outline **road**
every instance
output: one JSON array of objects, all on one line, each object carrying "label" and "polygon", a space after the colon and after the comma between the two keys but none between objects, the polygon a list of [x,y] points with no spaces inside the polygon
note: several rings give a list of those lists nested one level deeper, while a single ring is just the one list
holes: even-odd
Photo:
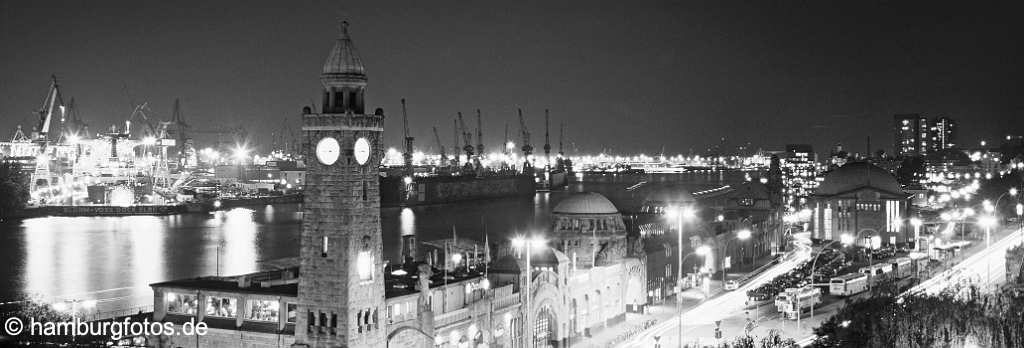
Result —
[{"label": "road", "polygon": [[978,285],[983,292],[991,292],[997,290],[999,286],[1005,283],[1005,257],[1007,249],[1021,243],[1021,233],[1007,230],[1013,229],[1007,228],[1002,231],[1008,234],[1002,238],[992,242],[991,246],[973,254],[955,265],[948,270],[937,275],[908,290],[905,294],[937,294],[957,284],[971,284]]},{"label": "road", "polygon": [[[771,267],[743,284],[737,290],[726,292],[716,297],[710,299],[682,314],[684,342],[692,342],[699,341],[713,344],[713,332],[715,321],[730,319],[730,323],[739,319],[741,329],[744,324],[746,293],[770,281],[776,277],[787,273],[810,258],[811,251],[809,239],[795,242],[796,250],[788,254],[783,261],[776,265]],[[652,347],[656,337],[660,337],[660,341],[663,347],[677,347],[678,343],[680,317],[676,316],[671,319],[661,323],[620,347]],[[774,304],[761,306],[760,310],[764,312],[775,312]]]}]

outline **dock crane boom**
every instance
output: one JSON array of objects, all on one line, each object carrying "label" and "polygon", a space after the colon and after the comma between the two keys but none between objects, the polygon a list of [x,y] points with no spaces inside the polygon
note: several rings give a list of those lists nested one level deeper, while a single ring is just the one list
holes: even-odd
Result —
[{"label": "dock crane boom", "polygon": [[481,157],[484,156],[484,149],[482,133],[482,120],[480,108],[476,110],[477,114],[477,155]]},{"label": "dock crane boom", "polygon": [[551,148],[549,134],[549,113],[548,109],[545,109],[545,143],[543,147],[545,155],[545,168],[550,168],[550,154]]},{"label": "dock crane boom", "polygon": [[480,161],[474,154],[475,147],[471,144],[473,143],[472,135],[465,123],[461,112],[457,112],[457,116],[459,132],[461,133],[464,146],[463,149],[466,154],[467,161],[465,165],[465,171],[475,171],[480,169]]},{"label": "dock crane boom", "polygon": [[447,166],[448,162],[448,159],[446,155],[445,148],[439,136],[436,126],[433,127],[433,131],[437,145],[439,146],[440,158],[440,166]]},{"label": "dock crane boom", "polygon": [[414,138],[410,134],[410,133],[407,115],[405,99],[401,99],[404,130],[404,136],[405,146],[403,156],[406,174],[411,176],[413,173],[413,144]]},{"label": "dock crane boom", "polygon": [[453,147],[452,151],[453,163],[452,162],[453,167],[457,169],[459,167],[461,159],[458,152],[460,148],[459,141],[458,119],[456,117],[453,121]]},{"label": "dock crane boom", "polygon": [[61,119],[63,122],[65,106],[59,91],[59,86],[55,75],[51,75],[51,82],[50,89],[41,107],[38,111],[39,116],[39,120],[35,130],[36,132],[33,140],[40,144],[41,148],[45,149],[49,141],[48,137],[53,117],[54,108],[60,108],[61,112]]},{"label": "dock crane boom", "polygon": [[526,123],[523,117],[521,108],[519,108],[518,113],[520,124],[521,135],[523,143],[522,150],[524,155],[524,159],[523,172],[527,174],[533,174],[532,171],[533,166],[530,161],[530,157],[532,154],[533,148],[530,141],[530,134],[526,125]]}]

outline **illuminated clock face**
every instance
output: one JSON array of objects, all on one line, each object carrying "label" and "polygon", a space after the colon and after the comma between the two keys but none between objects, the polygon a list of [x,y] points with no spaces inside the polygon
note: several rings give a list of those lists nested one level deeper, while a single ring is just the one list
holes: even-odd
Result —
[{"label": "illuminated clock face", "polygon": [[340,154],[340,146],[337,140],[331,137],[324,137],[317,144],[315,153],[319,162],[325,165],[331,165],[336,162]]},{"label": "illuminated clock face", "polygon": [[370,145],[369,141],[365,138],[360,138],[355,141],[354,147],[354,155],[356,160],[360,165],[364,165],[368,160],[370,156]]}]

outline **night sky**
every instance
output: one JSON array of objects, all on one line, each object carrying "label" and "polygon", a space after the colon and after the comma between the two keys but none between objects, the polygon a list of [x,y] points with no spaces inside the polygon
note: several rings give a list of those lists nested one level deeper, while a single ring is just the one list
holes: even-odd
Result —
[{"label": "night sky", "polygon": [[401,98],[407,98],[411,125],[419,149],[436,149],[430,127],[438,126],[446,147],[451,147],[451,119],[458,110],[469,116],[482,108],[488,147],[492,149],[502,140],[506,121],[517,135],[516,107],[523,107],[537,149],[543,144],[543,108],[552,110],[552,143],[557,144],[557,122],[567,122],[567,152],[636,152],[699,153],[724,138],[730,147],[750,141],[754,148],[782,149],[785,143],[811,143],[824,156],[837,141],[854,151],[862,151],[869,135],[874,149],[892,147],[892,114],[913,112],[952,117],[961,122],[960,144],[1022,132],[1022,47],[1020,11],[965,2],[953,5],[903,1],[848,1],[843,5],[793,1],[707,2],[583,1],[570,4],[548,1],[359,1],[0,1],[0,137],[7,139],[19,123],[30,129],[52,73],[59,76],[66,98],[74,97],[82,116],[94,131],[129,117],[132,103],[149,102],[152,117],[169,119],[174,98],[182,98],[186,121],[195,127],[246,126],[268,150],[270,132],[288,121],[297,129],[301,107],[319,101],[319,70],[337,35],[337,20],[345,18],[369,74],[368,106],[386,110],[388,146],[401,146]]}]

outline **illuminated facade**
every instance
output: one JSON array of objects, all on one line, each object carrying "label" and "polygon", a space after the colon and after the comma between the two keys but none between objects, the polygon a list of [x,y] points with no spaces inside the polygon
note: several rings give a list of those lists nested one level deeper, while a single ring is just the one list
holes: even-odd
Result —
[{"label": "illuminated facade", "polygon": [[908,225],[903,220],[908,214],[911,196],[904,192],[894,176],[887,171],[868,162],[851,162],[827,174],[813,196],[813,211],[811,223],[812,235],[813,239],[842,241],[845,237],[856,245],[895,246],[912,242],[913,235],[908,233]]},{"label": "illuminated facade", "polygon": [[954,148],[956,145],[956,138],[957,126],[955,121],[947,117],[939,117],[935,119],[930,127],[931,145],[931,151],[936,151]]},{"label": "illuminated facade", "polygon": [[790,144],[786,146],[786,151],[782,159],[783,179],[783,192],[785,204],[793,207],[800,206],[806,203],[806,200],[818,185],[818,177],[821,167],[817,160],[817,156],[810,144]]},{"label": "illuminated facade", "polygon": [[918,114],[899,114],[894,116],[894,130],[895,142],[894,149],[897,157],[916,156],[923,156],[927,154],[930,149],[930,128],[928,120],[925,116]]}]

